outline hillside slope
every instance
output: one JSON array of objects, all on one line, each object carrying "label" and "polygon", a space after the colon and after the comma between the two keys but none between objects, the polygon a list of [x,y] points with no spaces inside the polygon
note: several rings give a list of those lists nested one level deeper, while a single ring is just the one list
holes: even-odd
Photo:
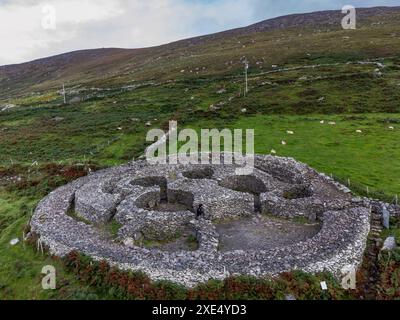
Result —
[{"label": "hillside slope", "polygon": [[180,41],[156,47],[141,49],[98,49],[77,51],[21,64],[0,67],[0,101],[23,95],[59,88],[64,83],[73,86],[87,85],[96,86],[106,86],[121,85],[131,82],[155,79],[160,80],[173,80],[180,77],[196,77],[237,73],[241,70],[241,57],[246,56],[254,67],[255,63],[262,68],[267,68],[274,64],[284,64],[295,61],[301,62],[307,54],[336,56],[353,54],[355,58],[371,58],[390,55],[400,49],[400,32],[399,27],[400,7],[377,7],[375,8],[358,9],[358,29],[354,31],[342,30],[340,22],[343,16],[340,11],[327,11],[286,16],[268,20],[246,27]]}]

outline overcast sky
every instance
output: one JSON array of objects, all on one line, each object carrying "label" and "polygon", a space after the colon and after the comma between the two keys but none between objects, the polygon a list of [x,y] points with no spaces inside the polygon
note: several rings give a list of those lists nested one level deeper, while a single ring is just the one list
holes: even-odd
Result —
[{"label": "overcast sky", "polygon": [[82,49],[109,47],[136,48],[157,45],[189,37],[211,33],[248,25],[265,19],[287,14],[332,9],[340,10],[344,5],[349,4],[358,7],[367,7],[383,5],[393,6],[400,5],[400,0],[349,0],[345,1],[337,0],[50,0],[46,1],[36,0],[0,0],[0,65],[23,62],[52,55]]}]

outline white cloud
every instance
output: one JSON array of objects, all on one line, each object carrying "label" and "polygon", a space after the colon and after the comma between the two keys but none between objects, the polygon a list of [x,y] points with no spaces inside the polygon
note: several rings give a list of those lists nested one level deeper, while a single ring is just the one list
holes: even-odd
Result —
[{"label": "white cloud", "polygon": [[[0,6],[0,38],[2,42],[0,50],[0,63],[6,63],[19,62],[34,58],[41,54],[53,53],[50,46],[72,41],[77,40],[81,29],[88,23],[101,22],[123,13],[123,11],[111,1],[99,0],[94,1],[88,0],[59,0],[61,1],[43,2],[35,1],[25,2],[17,1],[9,2]],[[57,28],[54,30],[45,30],[42,26],[42,21],[47,15],[42,10],[45,5],[52,5],[56,10],[56,18]],[[85,43],[84,38],[82,42],[77,45]]]},{"label": "white cloud", "polygon": [[[0,53],[0,64],[16,63],[74,50],[101,47],[120,47],[131,48],[157,45],[197,35],[220,31],[252,23],[251,17],[252,13],[246,1],[240,0],[225,0],[212,2],[177,0],[92,0],[14,1],[0,1],[0,35],[2,42]],[[56,9],[56,18],[57,26],[56,30],[44,30],[41,23],[44,16],[41,9],[46,5],[53,5]]]}]

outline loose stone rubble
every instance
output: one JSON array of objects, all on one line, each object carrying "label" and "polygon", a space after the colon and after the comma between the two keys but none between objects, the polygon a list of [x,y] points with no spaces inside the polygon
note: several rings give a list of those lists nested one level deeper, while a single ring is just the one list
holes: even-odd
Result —
[{"label": "loose stone rubble", "polygon": [[382,251],[393,251],[397,246],[395,237],[388,237],[385,241],[382,248]]},{"label": "loose stone rubble", "polygon": [[[248,176],[235,175],[236,165],[179,165],[167,164],[151,165],[144,160],[90,174],[54,191],[40,202],[31,221],[32,233],[39,235],[41,241],[48,246],[53,255],[64,256],[75,249],[98,260],[104,260],[124,270],[140,270],[147,273],[153,280],[170,280],[190,287],[210,279],[223,279],[231,275],[273,276],[286,271],[299,270],[313,273],[327,271],[339,276],[343,268],[351,265],[357,267],[361,264],[370,228],[371,207],[382,209],[382,203],[364,198],[353,198],[349,190],[326,176],[293,159],[256,155],[254,173]],[[215,224],[222,221],[250,218],[260,214],[271,215],[287,219],[305,218],[312,222],[321,222],[321,229],[317,234],[303,242],[262,250],[220,250],[220,239]],[[193,251],[166,251],[159,248],[148,248],[137,244],[139,240],[166,241],[176,238],[184,230],[192,230],[198,242],[198,249]],[[103,226],[115,221],[121,225],[116,238],[105,236]],[[196,213],[199,204],[204,204],[205,216],[197,220]],[[386,207],[391,214],[399,213],[398,208]],[[226,154],[221,154],[222,162]]]}]

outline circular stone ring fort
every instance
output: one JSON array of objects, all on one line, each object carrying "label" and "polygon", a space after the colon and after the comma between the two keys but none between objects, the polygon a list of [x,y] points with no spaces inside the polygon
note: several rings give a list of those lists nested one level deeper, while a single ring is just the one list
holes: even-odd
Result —
[{"label": "circular stone ring fort", "polygon": [[[74,249],[97,260],[103,260],[124,270],[144,271],[154,280],[169,280],[190,287],[211,279],[223,279],[231,275],[274,276],[284,272],[299,270],[313,273],[328,271],[339,276],[342,269],[349,266],[358,267],[362,260],[370,227],[370,205],[367,199],[353,198],[348,189],[294,159],[255,155],[255,170],[251,175],[241,176],[235,174],[236,165],[151,165],[144,160],[90,174],[54,191],[40,202],[31,221],[32,230],[55,256],[64,256]],[[204,207],[199,218],[197,213],[200,205]]]}]

